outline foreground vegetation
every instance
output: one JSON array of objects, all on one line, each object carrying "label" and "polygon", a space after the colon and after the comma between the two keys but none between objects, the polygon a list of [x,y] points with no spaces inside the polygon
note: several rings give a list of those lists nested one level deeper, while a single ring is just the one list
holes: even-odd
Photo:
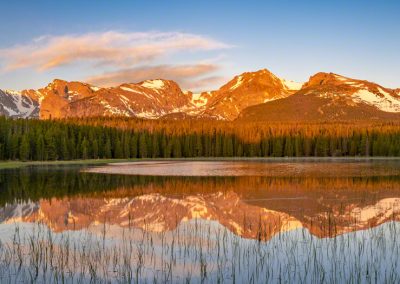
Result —
[{"label": "foreground vegetation", "polygon": [[228,122],[192,121],[157,121],[122,118],[99,118],[39,121],[41,120],[8,119],[0,116],[0,160],[35,160],[39,161],[56,160],[91,159],[157,158],[228,157],[293,157],[390,156],[400,156],[400,123],[370,123],[360,124],[344,123],[318,124],[314,123],[304,124],[274,124],[270,125],[254,123],[241,124]]},{"label": "foreground vegetation", "polygon": [[226,228],[210,222],[196,220],[183,223],[175,230],[168,232],[150,232],[133,228],[121,229],[112,228],[107,225],[96,225],[89,231],[65,232],[61,234],[54,234],[44,225],[34,225],[27,228],[16,226],[9,240],[0,243],[0,281],[6,283],[22,282],[41,283],[53,282],[74,283],[109,283],[115,281],[119,283],[267,283],[289,283],[293,281],[303,283],[396,283],[400,281],[399,261],[400,246],[397,237],[399,228],[398,223],[391,222],[376,228],[338,236],[334,238],[320,239],[312,236],[304,229],[280,234],[268,242],[243,239],[229,232]]}]

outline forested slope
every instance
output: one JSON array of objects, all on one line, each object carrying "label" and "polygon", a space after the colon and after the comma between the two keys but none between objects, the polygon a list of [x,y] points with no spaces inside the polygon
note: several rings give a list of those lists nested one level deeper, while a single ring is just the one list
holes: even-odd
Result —
[{"label": "forested slope", "polygon": [[102,158],[161,158],[204,157],[291,157],[316,156],[320,157],[331,156],[400,156],[400,123],[360,123],[354,124],[350,122],[320,123],[279,123],[273,124],[222,122],[199,120],[188,121],[146,120],[127,118],[101,118],[61,120],[53,120],[11,119],[0,117],[0,160],[60,160]]}]

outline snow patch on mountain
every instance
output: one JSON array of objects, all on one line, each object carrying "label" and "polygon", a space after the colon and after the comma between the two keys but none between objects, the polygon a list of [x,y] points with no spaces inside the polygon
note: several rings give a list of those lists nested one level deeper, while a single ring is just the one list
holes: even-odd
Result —
[{"label": "snow patch on mountain", "polygon": [[236,78],[236,82],[235,85],[233,85],[230,89],[230,90],[234,90],[239,87],[242,83],[243,80],[243,76],[239,76]]},{"label": "snow patch on mountain", "polygon": [[104,106],[105,110],[105,114],[109,114],[121,116],[129,116],[129,113],[118,108],[119,107],[114,107],[110,105],[107,101],[103,100],[99,102]]},{"label": "snow patch on mountain", "polygon": [[351,81],[351,79],[343,76],[342,75],[334,74],[335,78],[340,81],[347,82],[347,81]]},{"label": "snow patch on mountain", "polygon": [[91,86],[90,89],[95,92],[101,89],[101,88],[93,86]]},{"label": "snow patch on mountain", "polygon": [[34,101],[28,96],[24,95],[20,92],[9,90],[3,90],[5,91],[0,90],[0,114],[12,117],[17,117],[24,118],[33,117],[37,115],[38,110],[39,106],[38,102]]},{"label": "snow patch on mountain", "polygon": [[128,87],[124,87],[122,86],[119,88],[125,91],[130,92],[137,93],[138,91]]},{"label": "snow patch on mountain", "polygon": [[387,92],[380,88],[378,88],[381,96],[378,95],[372,92],[367,89],[361,89],[354,93],[351,97],[357,102],[363,102],[376,107],[381,110],[387,112],[400,112],[400,98],[393,97]]},{"label": "snow patch on mountain", "polygon": [[293,80],[280,79],[284,87],[288,90],[296,91],[301,89],[303,84],[304,83],[299,82],[291,81]]},{"label": "snow patch on mountain", "polygon": [[166,114],[164,111],[156,112],[154,109],[150,111],[144,111],[142,108],[142,111],[138,112],[135,113],[135,116],[140,118],[151,119],[155,119],[160,117]]},{"label": "snow patch on mountain", "polygon": [[208,100],[208,98],[207,98],[200,93],[196,93],[198,94],[192,94],[192,97],[191,102],[194,106],[199,108],[203,107],[207,104]]},{"label": "snow patch on mountain", "polygon": [[142,83],[141,86],[147,88],[151,89],[155,89],[159,90],[164,88],[164,84],[163,80],[157,79],[155,80],[147,80]]}]

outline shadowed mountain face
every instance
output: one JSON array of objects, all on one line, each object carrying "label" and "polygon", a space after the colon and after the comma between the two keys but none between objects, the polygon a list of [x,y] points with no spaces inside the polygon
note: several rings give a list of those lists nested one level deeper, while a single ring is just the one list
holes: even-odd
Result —
[{"label": "shadowed mountain face", "polygon": [[[77,230],[90,228],[92,224],[106,223],[125,228],[138,228],[153,232],[162,232],[174,230],[183,222],[198,219],[216,221],[235,234],[252,239],[268,240],[278,233],[305,227],[312,234],[320,238],[337,236],[344,233],[367,229],[391,221],[400,221],[400,179],[397,175],[377,176],[375,172],[369,173],[365,170],[365,177],[298,176],[294,177],[245,176],[235,177],[184,177],[126,176],[82,173],[68,171],[68,173],[50,170],[42,173],[14,172],[15,178],[2,178],[2,186],[6,192],[14,192],[13,198],[6,200],[0,211],[0,219],[2,223],[18,222],[43,222],[54,231]],[[22,192],[25,186],[21,180],[26,180],[31,186],[27,188],[33,195]],[[53,181],[46,178],[46,175],[56,176]]]},{"label": "shadowed mountain face", "polygon": [[386,88],[371,82],[348,78],[332,73],[316,73],[304,84],[294,82],[279,78],[265,68],[256,72],[246,72],[237,76],[217,90],[200,93],[194,93],[190,91],[182,91],[177,83],[164,79],[148,80],[137,83],[127,83],[116,87],[102,88],[79,82],[68,82],[56,79],[46,87],[36,90],[25,90],[20,92],[0,91],[0,114],[15,117],[38,117],[42,119],[72,117],[109,116],[119,116],[155,119],[208,119],[254,121],[262,120],[267,121],[361,120],[369,119],[392,120],[400,119],[400,90]]},{"label": "shadowed mountain face", "polygon": [[9,117],[22,118],[38,118],[39,114],[39,103],[37,98],[29,96],[29,94],[10,91],[5,90],[5,91],[0,90],[0,115],[4,115]]}]

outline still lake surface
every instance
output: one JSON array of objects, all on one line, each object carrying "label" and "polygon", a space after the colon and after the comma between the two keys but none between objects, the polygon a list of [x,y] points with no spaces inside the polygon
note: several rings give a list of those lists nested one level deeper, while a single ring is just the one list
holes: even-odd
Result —
[{"label": "still lake surface", "polygon": [[95,166],[36,166],[24,168],[0,170],[0,282],[74,282],[205,283],[279,283],[283,282],[298,283],[360,283],[400,283],[400,160],[265,160],[259,159],[243,161],[162,161],[126,163]]}]

